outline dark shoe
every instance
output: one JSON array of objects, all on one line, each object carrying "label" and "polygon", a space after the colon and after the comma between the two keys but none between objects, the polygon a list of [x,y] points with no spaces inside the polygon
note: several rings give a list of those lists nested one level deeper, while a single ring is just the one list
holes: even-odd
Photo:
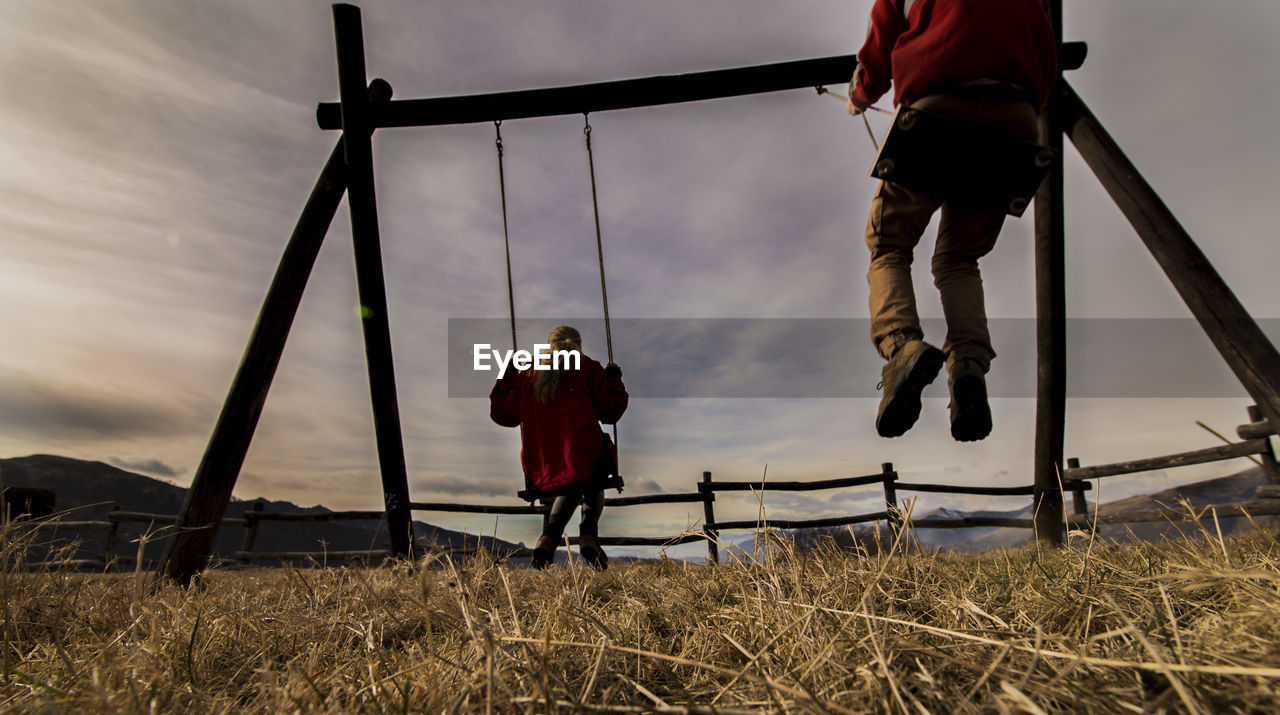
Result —
[{"label": "dark shoe", "polygon": [[955,440],[965,442],[980,441],[990,434],[992,427],[992,417],[988,403],[984,372],[978,363],[971,359],[962,359],[953,364],[948,382],[951,394],[950,412],[951,422],[951,434]]},{"label": "dark shoe", "polygon": [[554,562],[555,542],[545,538],[540,538],[534,550],[530,565],[535,569],[545,569]]},{"label": "dark shoe", "polygon": [[897,437],[909,430],[918,419],[921,408],[921,394],[924,387],[933,381],[944,363],[945,357],[942,351],[920,340],[911,340],[903,345],[886,364],[882,370],[882,383],[883,395],[880,403],[876,421],[877,433],[883,437]]},{"label": "dark shoe", "polygon": [[602,571],[608,569],[608,558],[600,545],[597,537],[584,535],[579,537],[579,548],[581,556],[588,564],[597,569]]}]

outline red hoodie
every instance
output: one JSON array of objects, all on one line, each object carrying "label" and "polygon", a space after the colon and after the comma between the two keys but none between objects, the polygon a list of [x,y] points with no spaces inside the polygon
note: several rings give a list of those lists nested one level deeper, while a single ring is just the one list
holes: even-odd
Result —
[{"label": "red hoodie", "polygon": [[534,370],[527,370],[513,377],[499,380],[490,393],[491,420],[504,427],[521,427],[522,454],[521,461],[526,475],[539,490],[548,491],[588,480],[603,443],[603,433],[598,422],[615,423],[626,410],[630,398],[620,377],[609,377],[600,363],[583,354],[580,369],[563,372],[556,394],[545,404],[533,394]]},{"label": "red hoodie", "polygon": [[1038,108],[1044,105],[1058,72],[1055,34],[1044,0],[876,0],[870,16],[867,39],[859,53],[851,99],[861,109],[871,105],[888,91],[892,79],[896,105],[909,104],[926,95],[942,93],[961,84],[990,81],[1014,84],[1030,93]]}]

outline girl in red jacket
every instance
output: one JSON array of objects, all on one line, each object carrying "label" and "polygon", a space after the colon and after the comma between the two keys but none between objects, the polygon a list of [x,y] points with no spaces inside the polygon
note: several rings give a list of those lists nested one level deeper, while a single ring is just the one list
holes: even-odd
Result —
[{"label": "girl in red jacket", "polygon": [[605,366],[581,353],[581,335],[570,326],[558,326],[547,337],[551,352],[576,351],[582,356],[577,369],[568,368],[509,371],[498,380],[490,394],[491,420],[504,427],[521,427],[521,460],[528,483],[555,496],[534,551],[532,566],[542,569],[551,563],[565,527],[579,503],[583,504],[579,545],[582,558],[597,568],[607,568],[607,558],[598,541],[598,523],[605,499],[599,482],[616,470],[616,453],[598,423],[616,423],[625,411],[629,398],[616,363]]}]

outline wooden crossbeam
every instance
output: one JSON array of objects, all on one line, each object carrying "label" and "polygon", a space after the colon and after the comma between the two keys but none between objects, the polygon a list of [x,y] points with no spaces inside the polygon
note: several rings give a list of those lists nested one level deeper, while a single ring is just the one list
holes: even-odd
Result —
[{"label": "wooden crossbeam", "polygon": [[[844,85],[850,82],[857,64],[856,55],[839,55],[743,67],[619,80],[578,85],[460,96],[396,100],[371,111],[372,126],[378,128],[433,126],[539,117],[568,115],[700,101],[830,85]],[[1072,70],[1081,67],[1087,54],[1085,42],[1064,43],[1060,59],[1063,69]],[[316,114],[318,126],[329,131],[342,128],[338,103],[319,103]]]}]

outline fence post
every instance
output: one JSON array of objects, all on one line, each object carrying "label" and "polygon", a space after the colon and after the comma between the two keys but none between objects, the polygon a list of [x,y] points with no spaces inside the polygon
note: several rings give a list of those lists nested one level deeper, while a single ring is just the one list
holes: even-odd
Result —
[{"label": "fence post", "polygon": [[250,511],[245,511],[244,518],[246,523],[243,538],[241,551],[244,555],[239,559],[242,564],[249,564],[253,561],[248,554],[253,550],[256,540],[261,519],[256,516],[263,511],[264,504],[261,500],[257,500]]},{"label": "fence post", "polygon": [[[109,525],[104,544],[104,556],[103,558],[104,570],[111,565],[115,552],[118,535],[119,521],[111,518],[109,513],[108,519]],[[117,512],[121,509],[118,503],[112,506],[111,512]]]},{"label": "fence post", "polygon": [[[1074,513],[1083,515],[1088,513],[1087,501],[1085,497],[1083,489],[1073,489],[1073,496]],[[1068,469],[1078,469],[1080,466],[1080,459],[1075,457],[1067,459],[1067,465]]]},{"label": "fence post", "polygon": [[[1267,441],[1268,449],[1259,455],[1261,461],[1265,468],[1269,481],[1273,484],[1280,484],[1280,467],[1275,456],[1273,444],[1270,437],[1266,437]],[[1247,409],[1249,418],[1251,422],[1259,422],[1266,419],[1261,409],[1256,405],[1250,405]]]},{"label": "fence post", "polygon": [[897,475],[892,462],[882,463],[882,472],[884,476],[883,484],[888,515],[888,521],[891,526],[900,527],[903,522],[903,516],[898,504],[896,490]]},{"label": "fence post", "polygon": [[704,533],[707,537],[709,558],[713,564],[720,564],[717,544],[718,534],[716,527],[713,504],[715,498],[712,483],[712,473],[704,470],[702,479],[697,488],[702,495],[704,510]]}]

